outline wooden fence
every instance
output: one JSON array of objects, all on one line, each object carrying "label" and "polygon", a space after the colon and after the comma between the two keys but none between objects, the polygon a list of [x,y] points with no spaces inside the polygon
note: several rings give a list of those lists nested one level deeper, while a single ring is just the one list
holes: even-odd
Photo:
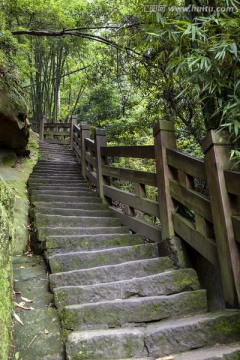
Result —
[{"label": "wooden fence", "polygon": [[[151,241],[157,242],[171,253],[171,243],[176,236],[185,241],[212,264],[220,270],[225,302],[231,306],[240,306],[240,300],[240,190],[240,172],[230,170],[229,157],[229,145],[225,134],[210,131],[203,143],[204,160],[200,160],[185,154],[177,150],[173,126],[169,122],[163,121],[157,123],[154,129],[154,146],[107,146],[106,134],[104,129],[96,129],[95,139],[90,139],[90,127],[85,123],[77,127],[75,118],[70,125],[70,137],[67,142],[75,152],[82,169],[83,175],[99,194],[103,201],[109,204],[120,218],[123,225],[128,225],[133,232],[138,232]],[[127,158],[150,159],[156,163],[156,172],[147,172],[114,166],[115,158]],[[155,189],[158,195],[157,200],[150,199],[146,190],[149,186]],[[131,184],[131,191],[119,188],[119,181],[124,181]],[[159,225],[146,221],[146,219],[158,219]],[[45,129],[44,138],[49,136],[49,124]],[[57,136],[63,131],[58,128]]]}]

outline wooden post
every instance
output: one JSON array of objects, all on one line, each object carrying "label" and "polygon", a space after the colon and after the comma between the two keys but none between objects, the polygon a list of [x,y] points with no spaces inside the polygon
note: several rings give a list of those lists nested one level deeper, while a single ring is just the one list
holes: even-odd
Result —
[{"label": "wooden post", "polygon": [[240,305],[240,254],[235,240],[231,216],[232,212],[231,205],[225,182],[224,171],[230,168],[229,159],[230,155],[227,147],[228,141],[228,135],[223,132],[218,132],[211,130],[203,141],[202,146],[205,156],[205,164],[210,197],[213,221],[219,261],[225,301],[227,306],[235,307]]},{"label": "wooden post", "polygon": [[81,160],[82,174],[86,180],[86,159],[85,161],[86,155],[85,140],[86,138],[90,138],[90,127],[88,124],[82,123],[80,126],[81,135],[80,136],[80,141],[81,147],[80,151],[81,155]]},{"label": "wooden post", "polygon": [[174,231],[172,219],[172,213],[174,210],[174,205],[170,193],[169,181],[172,177],[167,162],[167,148],[174,149],[176,148],[176,141],[174,133],[174,129],[173,124],[167,121],[161,121],[155,124],[154,131],[154,144],[155,148],[156,168],[157,177],[158,195],[159,206],[161,227],[162,239],[164,241],[174,236]]},{"label": "wooden post", "polygon": [[102,173],[102,166],[105,162],[105,161],[101,156],[101,147],[106,146],[107,146],[106,131],[105,129],[96,129],[95,137],[96,151],[96,163],[97,177],[98,187],[97,185],[99,195],[104,201],[105,202],[107,203],[104,196],[103,191],[104,179]]},{"label": "wooden post", "polygon": [[44,116],[40,118],[39,131],[39,140],[42,141],[44,140],[44,125],[46,121],[46,119]]},{"label": "wooden post", "polygon": [[74,125],[77,125],[77,115],[72,115],[71,120],[70,136],[70,149],[73,150],[73,136],[74,132],[73,131]]}]

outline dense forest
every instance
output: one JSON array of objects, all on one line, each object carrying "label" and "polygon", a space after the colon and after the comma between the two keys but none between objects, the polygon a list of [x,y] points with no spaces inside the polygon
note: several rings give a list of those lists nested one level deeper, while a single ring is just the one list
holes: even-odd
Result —
[{"label": "dense forest", "polygon": [[10,84],[20,83],[22,93],[28,102],[29,118],[37,122],[43,115],[50,121],[68,121],[72,114],[78,114],[80,121],[89,123],[95,127],[106,127],[111,140],[120,143],[147,143],[151,141],[153,123],[160,118],[175,122],[180,147],[198,156],[202,156],[199,145],[207,129],[216,128],[228,130],[232,139],[236,145],[231,157],[239,158],[240,153],[238,143],[240,128],[240,78],[239,55],[240,23],[239,2],[234,0],[219,1],[215,0],[174,0],[152,1],[144,6],[141,1],[117,0],[112,1],[72,0],[2,0],[0,8],[1,23],[0,28],[0,77]]}]

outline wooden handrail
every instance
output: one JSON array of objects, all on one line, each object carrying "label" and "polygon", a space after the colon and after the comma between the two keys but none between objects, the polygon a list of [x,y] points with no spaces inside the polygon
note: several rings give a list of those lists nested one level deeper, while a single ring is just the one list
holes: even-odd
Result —
[{"label": "wooden handrail", "polygon": [[[171,253],[171,249],[177,249],[174,238],[177,236],[187,243],[216,268],[217,273],[220,269],[225,299],[231,306],[236,306],[236,297],[238,282],[238,275],[237,265],[240,260],[240,255],[236,244],[240,242],[240,210],[239,206],[240,186],[240,172],[227,170],[223,171],[225,164],[220,165],[220,158],[215,157],[220,150],[213,151],[215,143],[208,139],[204,149],[210,152],[202,161],[177,150],[174,130],[171,123],[164,121],[154,129],[155,145],[143,146],[106,146],[106,133],[102,130],[97,131],[95,140],[90,139],[90,130],[87,125],[73,126],[73,147],[82,166],[83,174],[104,201],[112,205],[120,204],[120,207],[112,206],[124,225],[129,226],[133,232],[139,232],[150,240],[159,242],[159,248],[169,251],[169,255],[174,257],[176,253]],[[110,165],[107,159],[116,158],[134,158],[155,160],[156,166],[156,172],[149,172]],[[226,235],[226,240],[221,233],[221,226]],[[226,223],[232,229],[230,233],[226,228]],[[202,193],[199,184],[204,186],[204,193]],[[150,198],[148,194],[150,190],[154,197]],[[150,222],[146,221],[146,217],[153,220]],[[219,222],[218,212],[222,214]],[[226,254],[231,254],[224,257],[223,248]],[[229,268],[227,273],[223,267]],[[167,254],[162,249],[162,255]],[[223,148],[222,141],[219,148]],[[216,180],[216,190],[214,184]]]},{"label": "wooden handrail", "polygon": [[114,146],[110,147],[101,147],[101,156],[116,157],[127,157],[134,158],[151,159],[155,159],[154,148],[153,146]]}]

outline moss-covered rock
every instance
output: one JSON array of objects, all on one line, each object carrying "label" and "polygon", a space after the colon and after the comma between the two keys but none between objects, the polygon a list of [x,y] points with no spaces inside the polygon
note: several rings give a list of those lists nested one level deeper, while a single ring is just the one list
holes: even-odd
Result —
[{"label": "moss-covered rock", "polygon": [[7,360],[8,356],[8,351],[10,343],[11,334],[10,330],[12,306],[12,266],[11,262],[12,242],[14,235],[13,221],[14,215],[14,204],[15,200],[12,192],[5,182],[0,177],[0,342],[1,360]]},{"label": "moss-covered rock", "polygon": [[0,146],[5,146],[9,147],[13,149],[20,149],[25,148],[28,142],[29,134],[29,123],[27,119],[27,105],[24,99],[22,91],[17,79],[17,76],[13,74],[2,64],[0,64],[1,77],[0,82],[0,126],[1,130],[0,137]]},{"label": "moss-covered rock", "polygon": [[29,149],[31,152],[31,157],[22,157],[17,159],[13,156],[7,157],[9,161],[5,161],[6,159],[6,152],[2,151],[2,157],[3,161],[0,162],[0,248],[0,355],[1,360],[7,360],[11,337],[11,324],[12,302],[12,264],[11,257],[14,252],[19,254],[26,250],[28,242],[28,209],[29,205],[26,184],[29,175],[36,162],[38,151],[37,139],[32,136],[29,142]]},{"label": "moss-covered rock", "polygon": [[[38,155],[38,137],[36,133],[30,132],[30,136],[27,148],[30,152],[30,156],[26,157],[18,157],[13,168],[10,164],[2,161],[2,164],[0,161],[0,172],[2,177],[12,190],[15,196],[14,221],[14,226],[16,234],[13,250],[14,254],[22,254],[26,250],[28,243],[28,229],[29,221],[28,217],[29,203],[27,189],[26,185],[29,175],[32,171],[33,167],[36,163]],[[5,158],[5,150],[0,149],[0,158]]]}]

